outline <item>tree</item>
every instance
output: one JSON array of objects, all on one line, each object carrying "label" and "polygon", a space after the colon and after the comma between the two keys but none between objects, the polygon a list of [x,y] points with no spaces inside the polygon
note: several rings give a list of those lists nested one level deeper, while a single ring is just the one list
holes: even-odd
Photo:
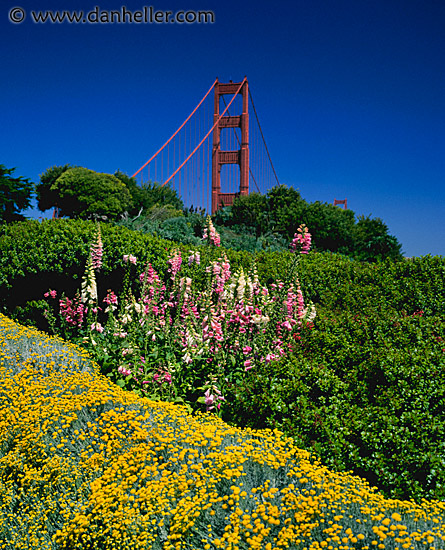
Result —
[{"label": "tree", "polygon": [[131,194],[126,185],[118,178],[110,174],[100,173],[81,167],[72,167],[67,165],[49,168],[40,178],[40,184],[36,187],[39,200],[38,206],[41,211],[53,207],[59,207],[61,216],[89,218],[95,215],[115,218],[134,207]]},{"label": "tree", "polygon": [[5,165],[0,164],[0,221],[8,222],[26,219],[20,212],[30,206],[31,199],[33,192],[34,184],[28,179],[21,177],[11,177],[16,168],[7,169]]},{"label": "tree", "polygon": [[137,214],[142,207],[144,214],[156,207],[163,207],[170,205],[177,210],[183,210],[184,206],[183,202],[179,197],[176,191],[168,185],[163,186],[156,182],[143,183],[140,187],[137,183],[135,178],[132,178],[119,170],[113,175],[126,185],[131,194],[133,202],[133,210],[128,212],[131,215]]},{"label": "tree", "polygon": [[308,204],[302,217],[303,221],[310,230],[313,237],[313,247],[318,250],[327,250],[346,254],[350,253],[353,245],[353,236],[355,220],[355,213],[351,210],[345,210],[331,204],[317,201]]},{"label": "tree", "polygon": [[74,167],[68,164],[61,166],[54,166],[47,169],[46,172],[40,175],[40,183],[36,184],[35,188],[38,207],[42,212],[58,205],[60,198],[59,194],[55,185],[56,180],[67,170]]},{"label": "tree", "polygon": [[304,223],[304,217],[308,204],[301,196],[299,191],[293,188],[282,184],[274,187],[269,190],[267,194],[267,207],[270,219],[270,229],[279,233],[285,237],[288,241],[291,240],[301,223]]},{"label": "tree", "polygon": [[401,245],[396,237],[389,235],[387,225],[379,218],[372,219],[370,216],[360,216],[354,228],[354,255],[358,260],[373,261],[382,260],[386,258],[393,259],[402,259]]},{"label": "tree", "polygon": [[231,207],[226,207],[217,212],[215,216],[215,222],[221,225],[236,226],[240,227],[245,226],[252,228],[257,235],[267,232],[269,229],[269,222],[267,208],[267,201],[266,196],[255,192],[248,195],[236,197]]}]

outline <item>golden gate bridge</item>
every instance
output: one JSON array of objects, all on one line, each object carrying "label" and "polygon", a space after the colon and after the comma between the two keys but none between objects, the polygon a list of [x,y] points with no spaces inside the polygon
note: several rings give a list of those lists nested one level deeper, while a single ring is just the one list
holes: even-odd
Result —
[{"label": "golden gate bridge", "polygon": [[186,207],[202,208],[213,215],[220,207],[231,205],[235,197],[253,192],[265,193],[279,181],[270,156],[260,124],[247,79],[245,78],[240,82],[221,83],[216,79],[205,95],[178,129],[150,159],[132,175],[142,183],[157,182],[163,186],[170,185],[182,199]]}]

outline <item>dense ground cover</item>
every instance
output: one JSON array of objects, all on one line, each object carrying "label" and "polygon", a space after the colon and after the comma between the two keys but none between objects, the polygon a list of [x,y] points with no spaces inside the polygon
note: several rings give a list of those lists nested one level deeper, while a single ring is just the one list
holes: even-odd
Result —
[{"label": "dense ground cover", "polygon": [[[96,236],[96,224],[89,221],[60,219],[40,222],[36,220],[29,220],[23,223],[5,224],[0,225],[0,310],[20,317],[21,322],[44,322],[35,316],[39,307],[37,303],[50,287],[71,295],[78,289],[89,253],[90,247]],[[141,266],[149,262],[162,278],[168,268],[167,259],[174,247],[186,252],[190,247],[109,224],[101,224],[103,244],[103,264],[98,279],[98,285],[103,299],[109,287],[118,292],[121,288],[125,269],[122,263],[123,254],[131,254],[137,257]],[[225,251],[234,268],[251,266],[252,255],[243,252]]]},{"label": "dense ground cover", "polygon": [[[304,299],[316,303],[317,315],[309,327],[301,326],[299,344],[281,361],[259,364],[227,385],[222,413],[225,420],[241,426],[279,428],[303,447],[316,453],[326,465],[337,470],[352,470],[383,490],[387,496],[402,498],[445,498],[445,345],[443,340],[445,333],[445,259],[430,257],[371,264],[353,261],[343,256],[327,253],[311,253],[301,258],[298,270]],[[41,224],[34,222],[2,227],[0,238],[1,261],[0,298],[5,310],[29,321],[46,321],[36,315],[36,302],[26,304],[24,294],[33,292],[31,300],[39,300],[49,287],[73,293],[79,287],[90,245],[95,239],[96,226],[92,223],[60,220]],[[196,263],[189,267],[185,260],[194,249],[115,227],[102,224],[103,250],[103,267],[97,278],[99,292],[103,298],[108,288],[121,289],[125,271],[122,254],[135,254],[141,264],[150,261],[164,281],[170,277],[168,260],[175,246],[183,253],[183,277],[193,277],[193,284],[205,284],[205,269],[196,271]],[[257,255],[259,283],[268,285],[288,274],[293,258],[292,253],[262,253]],[[225,251],[233,271],[251,266],[252,256],[242,252]],[[102,362],[103,372],[117,371],[116,361]],[[48,304],[40,301],[41,309]]]},{"label": "dense ground cover", "polygon": [[390,495],[402,498],[445,497],[445,301],[445,259],[428,257],[395,263],[359,264],[342,258],[313,255],[302,261],[300,271],[304,294],[315,302],[318,311],[312,328],[303,330],[301,344],[291,358],[285,359],[277,366],[261,365],[237,392],[231,419],[253,427],[277,427],[296,439],[299,445],[317,452],[325,464],[337,469],[351,469]]},{"label": "dense ground cover", "polygon": [[213,415],[188,415],[183,407],[163,402],[153,402],[122,390],[102,376],[82,349],[15,323],[0,315],[0,548],[5,550],[25,548],[48,549],[218,549],[363,549],[422,549],[437,550],[445,546],[445,502],[424,501],[419,505],[406,501],[386,499],[359,478],[333,472],[277,431],[255,431],[231,427]]}]

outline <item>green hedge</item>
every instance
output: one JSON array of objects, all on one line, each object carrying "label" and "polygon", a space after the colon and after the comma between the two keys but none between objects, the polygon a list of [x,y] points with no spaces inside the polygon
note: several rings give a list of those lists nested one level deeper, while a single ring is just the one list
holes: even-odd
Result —
[{"label": "green hedge", "polygon": [[[0,226],[0,310],[23,322],[32,322],[29,316],[43,307],[41,300],[45,292],[50,288],[73,296],[79,287],[91,243],[95,241],[98,225],[90,221],[58,219],[41,221],[31,220]],[[161,276],[165,275],[168,265],[167,260],[172,249],[176,248],[181,249],[185,265],[188,251],[195,247],[174,242],[112,224],[100,223],[103,245],[103,264],[98,277],[98,289],[104,296],[109,288],[117,292],[121,288],[124,272],[124,268],[122,258],[124,254],[132,254],[138,258],[138,270],[143,271],[143,266],[150,262],[154,268]],[[231,250],[218,249],[211,252],[216,259],[223,253],[227,255],[234,270],[240,266],[249,267],[254,259],[250,253]],[[268,274],[269,270],[266,265],[261,271]]]},{"label": "green hedge", "polygon": [[300,269],[302,283],[306,296],[316,303],[322,304],[324,308],[333,311],[350,311],[354,313],[375,310],[387,313],[393,311],[411,314],[422,309],[424,315],[445,314],[445,257],[432,256],[394,261],[388,260],[376,263],[358,262],[338,254],[326,253],[312,253],[302,258]]},{"label": "green hedge", "polygon": [[[329,253],[311,253],[301,258],[300,275],[304,296],[316,302],[317,314],[313,328],[305,328],[300,345],[289,358],[251,372],[243,384],[233,388],[226,411],[226,419],[238,424],[259,427],[278,427],[295,438],[300,445],[317,452],[326,464],[340,470],[351,469],[392,496],[420,498],[445,497],[445,302],[445,258],[430,257],[372,264],[358,262],[341,255]],[[43,318],[43,293],[50,288],[72,294],[79,288],[90,244],[95,238],[96,226],[93,222],[69,220],[31,221],[0,226],[0,307],[16,319],[39,324]],[[190,247],[113,225],[100,224],[104,246],[103,267],[97,284],[104,294],[108,288],[118,291],[123,277],[122,254],[134,254],[140,263],[150,262],[161,275],[166,275],[167,259],[172,248],[181,248],[185,260]],[[289,252],[262,252],[256,255],[261,282],[285,278],[293,257]],[[240,266],[249,267],[254,259],[250,253],[219,249],[211,251],[215,258],[226,252],[234,272]],[[206,265],[203,260],[201,277]]]},{"label": "green hedge", "polygon": [[261,368],[246,379],[243,385],[233,389],[234,408],[229,410],[226,419],[245,426],[278,428],[294,438],[302,447],[316,452],[325,464],[338,470],[351,470],[394,498],[445,498],[445,340],[445,319],[441,316],[424,317],[396,315],[388,317],[371,312],[356,314],[346,312],[332,316],[322,309],[312,328],[303,330],[301,345],[292,357]]}]

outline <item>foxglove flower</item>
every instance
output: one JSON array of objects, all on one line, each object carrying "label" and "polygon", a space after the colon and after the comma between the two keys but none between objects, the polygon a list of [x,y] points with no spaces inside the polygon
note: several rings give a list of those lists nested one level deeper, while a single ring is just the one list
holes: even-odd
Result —
[{"label": "foxglove flower", "polygon": [[215,246],[220,246],[220,236],[217,232],[214,227],[210,216],[208,215],[206,219],[206,224],[204,230],[203,236],[203,240],[207,240],[208,244],[212,244]]},{"label": "foxglove flower", "polygon": [[97,289],[95,273],[91,254],[88,258],[85,272],[82,280],[81,289],[81,298],[82,302],[90,304],[97,301]]},{"label": "foxglove flower", "polygon": [[97,236],[96,243],[92,244],[90,248],[90,253],[93,267],[96,271],[100,269],[102,265],[103,246],[101,236],[100,226],[97,224]]},{"label": "foxglove flower", "polygon": [[301,224],[294,236],[291,245],[291,249],[296,252],[297,247],[301,247],[300,252],[302,254],[306,254],[309,252],[311,245],[311,235],[307,227],[303,224]]}]

